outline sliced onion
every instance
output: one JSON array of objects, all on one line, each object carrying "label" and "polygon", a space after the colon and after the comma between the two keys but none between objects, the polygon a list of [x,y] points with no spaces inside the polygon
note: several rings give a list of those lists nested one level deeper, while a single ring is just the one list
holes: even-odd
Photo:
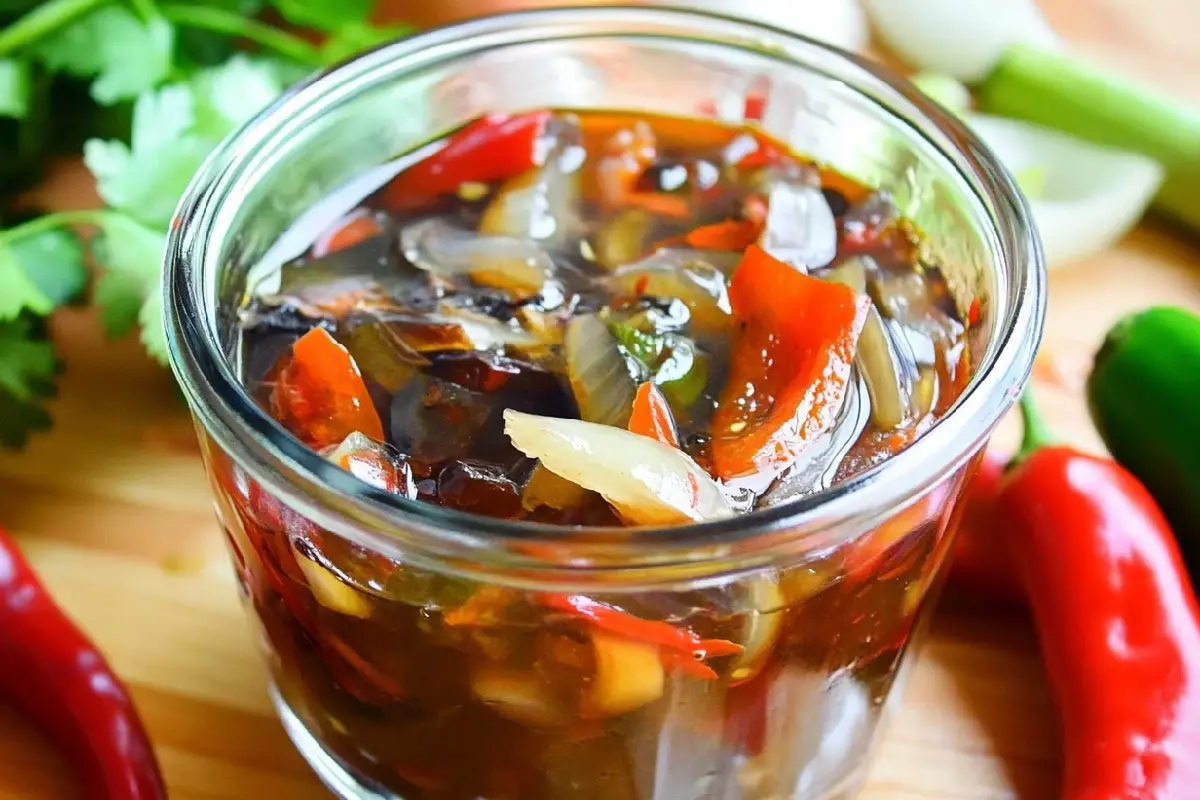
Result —
[{"label": "sliced onion", "polygon": [[1049,265],[1054,266],[1106,248],[1123,235],[1140,219],[1163,179],[1163,167],[1145,156],[1110,149],[1026,122],[984,115],[969,115],[968,123],[1014,175],[1039,173],[1040,192],[1028,198]]},{"label": "sliced onion", "polygon": [[657,700],[662,696],[665,682],[664,670],[656,646],[593,631],[591,635],[595,662],[595,673],[581,700],[581,712],[586,716],[603,718],[617,716],[634,710]]},{"label": "sliced onion", "polygon": [[837,231],[835,219],[828,203],[820,189],[801,180],[781,179],[773,184],[768,197],[768,214],[760,245],[773,256],[801,270],[822,267],[831,262],[837,252]]},{"label": "sliced onion", "polygon": [[567,325],[564,340],[564,351],[568,377],[582,420],[624,428],[628,421],[636,392],[636,382],[631,370],[632,366],[618,348],[618,344],[604,323],[593,313],[574,317]]},{"label": "sliced onion", "polygon": [[[872,304],[860,336],[855,356],[857,364],[865,380],[870,398],[871,419],[880,430],[890,430],[898,427],[912,416],[912,393],[918,367],[906,348],[901,348],[890,336],[877,309]],[[859,258],[853,258],[822,276],[829,280],[840,283],[861,294],[866,292],[865,263]]]},{"label": "sliced onion", "polygon": [[559,116],[552,121],[539,145],[547,153],[544,165],[527,171],[504,182],[486,208],[481,219],[479,232],[483,234],[544,241],[560,241],[577,228],[581,196],[580,168],[585,154],[580,144],[580,134],[577,121]]},{"label": "sliced onion", "polygon": [[[547,284],[554,283],[555,265],[549,254],[537,242],[506,236],[485,236],[461,229],[445,219],[434,217],[405,226],[400,235],[401,248],[406,259],[419,268],[448,281],[465,274],[476,284],[508,290],[518,300],[547,293]],[[549,293],[562,297],[562,288],[550,288]]]},{"label": "sliced onion", "polygon": [[617,428],[578,420],[547,418],[509,410],[504,411],[507,432],[516,448],[531,458],[538,458],[547,468],[566,479],[602,495],[627,520],[640,525],[662,525],[718,519],[732,516],[732,511],[720,488],[705,471],[683,452],[652,439]]},{"label": "sliced onion", "polygon": [[612,293],[634,296],[638,294],[668,298],[677,298],[689,308],[693,323],[701,329],[716,332],[726,330],[732,322],[726,272],[712,262],[723,264],[732,261],[734,267],[741,255],[725,253],[713,254],[705,252],[680,249],[664,249],[642,260],[622,268],[602,280]]},{"label": "sliced onion", "polygon": [[336,576],[332,571],[303,554],[293,545],[292,549],[297,563],[307,582],[314,598],[322,606],[337,613],[363,619],[370,617],[372,613],[372,605],[366,597]]},{"label": "sliced onion", "polygon": [[733,681],[741,683],[751,679],[758,674],[767,663],[781,630],[786,602],[776,577],[759,575],[749,579],[747,592],[748,598],[742,613],[746,619],[746,627],[740,643],[745,647],[730,667],[730,676]]},{"label": "sliced onion", "polygon": [[597,232],[594,243],[595,262],[605,270],[613,270],[637,260],[646,251],[646,240],[650,232],[654,219],[650,213],[642,209],[635,208],[624,210],[618,213]]},{"label": "sliced onion", "polygon": [[520,348],[529,348],[541,345],[541,340],[525,331],[515,321],[503,322],[482,312],[443,302],[439,314],[431,318],[435,320],[447,321],[460,327],[473,346],[469,349],[485,350],[508,345]]},{"label": "sliced onion", "polygon": [[475,671],[469,680],[472,694],[502,716],[524,725],[547,727],[558,727],[570,723],[572,715],[564,703],[553,692],[552,684],[535,672],[488,665]]},{"label": "sliced onion", "polygon": [[992,70],[1009,47],[1019,44],[1028,44],[1055,50],[1062,44],[1033,0],[988,0],[965,7],[961,0],[864,0],[876,34],[909,65],[921,70],[945,73],[957,79],[970,83],[982,80]]}]

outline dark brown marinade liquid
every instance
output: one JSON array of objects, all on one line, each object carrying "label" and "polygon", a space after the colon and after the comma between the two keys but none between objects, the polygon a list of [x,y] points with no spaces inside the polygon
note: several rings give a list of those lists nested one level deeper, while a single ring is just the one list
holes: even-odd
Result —
[{"label": "dark brown marinade liquid", "polygon": [[[339,763],[383,789],[411,800],[687,800],[704,797],[756,799],[793,797],[800,768],[817,760],[813,746],[838,714],[861,716],[844,758],[861,758],[870,725],[888,691],[944,551],[945,503],[933,502],[924,515],[901,512],[893,525],[814,561],[700,590],[595,597],[643,618],[687,626],[700,636],[744,643],[747,655],[711,659],[717,678],[706,681],[669,669],[662,697],[618,714],[587,713],[584,699],[601,678],[588,626],[545,607],[532,595],[443,576],[372,554],[302,520],[253,490],[226,489],[239,523],[228,530],[242,561],[242,577],[276,655],[272,664],[281,695]],[[481,514],[567,524],[618,524],[607,504],[596,498],[567,510],[523,507],[521,495],[535,465],[507,442],[500,414],[507,407],[550,416],[575,417],[579,410],[554,346],[534,359],[512,349],[482,353],[458,346],[423,350],[428,365],[396,364],[378,342],[381,325],[423,342],[446,333],[420,324],[448,298],[458,306],[500,321],[533,314],[582,313],[616,303],[622,311],[669,310],[669,298],[618,298],[597,288],[602,271],[586,255],[611,215],[584,200],[581,235],[552,245],[568,299],[550,306],[537,296],[518,300],[495,289],[432,279],[401,256],[396,232],[433,212],[473,231],[497,186],[469,198],[444,198],[417,212],[391,213],[374,194],[360,204],[379,218],[383,233],[349,248],[287,265],[277,297],[255,299],[246,310],[242,352],[246,383],[266,408],[274,374],[295,339],[320,324],[356,354],[397,459],[411,472],[421,499]],[[838,226],[839,250],[829,269],[856,255],[870,256],[876,268],[878,304],[914,314],[896,322],[912,337],[930,396],[926,419],[897,432],[867,424],[837,468],[839,479],[871,467],[906,445],[955,399],[966,379],[963,318],[937,268],[919,263],[912,228],[894,219],[870,245],[848,244],[858,230],[889,212],[885,199],[835,173],[812,167]],[[618,131],[648,124],[658,137],[658,159],[640,180],[661,185],[679,165],[719,164],[721,150],[739,131],[698,121],[600,113],[579,115],[585,149],[591,155]],[[701,224],[739,217],[754,175],[723,167],[716,192],[678,191],[689,203],[685,219],[656,219],[641,238],[647,244],[674,238]],[[710,361],[707,382],[692,406],[676,410],[683,445],[703,465],[706,461],[706,426],[727,371],[729,342],[683,327]],[[461,614],[481,599],[492,601],[488,624],[461,624]],[[371,301],[346,308],[332,299],[366,287]]]}]

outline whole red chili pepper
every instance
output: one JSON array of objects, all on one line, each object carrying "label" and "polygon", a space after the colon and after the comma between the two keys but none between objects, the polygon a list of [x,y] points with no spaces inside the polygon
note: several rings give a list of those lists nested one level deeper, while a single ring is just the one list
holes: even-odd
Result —
[{"label": "whole red chili pepper", "polygon": [[964,510],[959,525],[946,588],[962,597],[991,603],[1016,606],[1024,602],[1023,592],[1005,541],[1009,527],[1002,522],[1002,510],[997,503],[997,496],[1008,457],[994,449],[987,449],[963,497]]},{"label": "whole red chili pepper", "polygon": [[547,109],[517,115],[487,114],[471,122],[450,137],[440,149],[398,174],[383,191],[384,204],[393,209],[404,209],[416,207],[439,195],[455,193],[463,182],[488,182],[511,177],[536,166],[539,155],[537,143],[552,115]]},{"label": "whole red chili pepper", "polygon": [[153,750],[130,697],[99,651],[62,612],[40,582],[10,537],[0,529],[0,698],[12,704],[52,737],[77,770],[87,800],[150,800],[167,796]]},{"label": "whole red chili pepper", "polygon": [[1012,524],[1007,538],[1029,599],[1045,662],[1062,721],[1065,767],[1063,796],[1064,800],[1191,800],[1200,796],[1200,611],[1171,530],[1150,494],[1132,475],[1111,460],[1088,455],[1064,446],[1046,446],[1047,434],[1027,392],[1020,403],[1026,430],[1023,447],[1003,482],[998,500]]}]

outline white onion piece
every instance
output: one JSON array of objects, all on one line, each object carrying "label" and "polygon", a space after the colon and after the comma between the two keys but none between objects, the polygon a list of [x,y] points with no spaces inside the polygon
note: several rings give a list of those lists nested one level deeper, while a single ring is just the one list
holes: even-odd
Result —
[{"label": "white onion piece", "polygon": [[605,325],[593,314],[574,316],[567,325],[563,345],[569,383],[582,419],[592,422],[624,428],[630,417],[637,388],[630,370],[631,365],[620,351],[616,340]]},{"label": "white onion piece", "polygon": [[459,326],[476,350],[487,350],[508,345],[520,348],[531,348],[541,344],[541,340],[517,326],[500,321],[484,313],[445,303],[439,308],[439,313],[425,318],[432,323],[449,323]]},{"label": "white onion piece", "polygon": [[719,519],[731,516],[732,511],[720,488],[704,470],[682,451],[649,438],[617,428],[578,420],[551,418],[522,413],[509,409],[504,412],[506,431],[516,448],[529,457],[540,459],[545,467],[563,478],[602,495],[624,518],[638,525],[663,525]]},{"label": "white onion piece", "polygon": [[799,269],[818,268],[829,264],[836,254],[837,244],[836,222],[828,203],[819,188],[798,181],[782,180],[773,184],[768,197],[768,214],[760,245],[771,255]]},{"label": "white onion piece", "polygon": [[1158,189],[1163,177],[1163,168],[1154,161],[1141,155],[1109,149],[1026,122],[984,115],[969,115],[968,123],[1013,174],[1019,175],[1034,170],[1044,171],[1045,180],[1036,197],[1029,198],[1036,226],[1041,237],[1049,265],[1054,266],[1108,247],[1125,233],[1139,220]]},{"label": "white onion piece", "polygon": [[639,290],[645,295],[679,299],[689,308],[692,321],[702,329],[720,331],[732,324],[732,314],[725,269],[713,264],[726,265],[731,273],[742,256],[737,253],[712,253],[682,249],[663,249],[644,259],[621,268],[603,279],[603,283],[612,291],[619,294],[633,294]]},{"label": "white onion piece", "polygon": [[483,212],[478,231],[483,234],[544,241],[560,241],[577,227],[581,198],[580,168],[586,155],[580,143],[580,130],[574,118],[555,117],[548,126],[537,146],[546,154],[544,165],[524,172],[504,182]]},{"label": "white onion piece", "polygon": [[988,75],[1009,47],[1019,44],[1033,45],[1048,49],[1058,49],[1062,43],[1033,0],[986,0],[965,4],[960,0],[864,0],[875,34],[910,66],[926,71],[941,72],[968,83],[980,81]]},{"label": "white onion piece", "polygon": [[689,7],[733,16],[764,23],[830,43],[847,50],[855,51],[864,48],[868,39],[868,28],[864,12],[858,0],[825,0],[827,2],[798,5],[776,0],[693,0]]},{"label": "white onion piece", "polygon": [[556,727],[568,724],[571,719],[570,713],[561,700],[554,695],[551,684],[545,679],[534,672],[489,665],[485,665],[474,672],[470,680],[470,687],[474,696],[501,715],[518,723],[538,727]]},{"label": "white onion piece", "polygon": [[536,242],[507,236],[486,236],[459,228],[443,218],[433,217],[408,225],[400,233],[400,243],[404,258],[419,268],[446,280],[465,274],[485,285],[493,285],[498,275],[502,275],[504,286],[519,294],[533,295],[541,293],[545,285],[553,279],[555,265],[549,254]]}]

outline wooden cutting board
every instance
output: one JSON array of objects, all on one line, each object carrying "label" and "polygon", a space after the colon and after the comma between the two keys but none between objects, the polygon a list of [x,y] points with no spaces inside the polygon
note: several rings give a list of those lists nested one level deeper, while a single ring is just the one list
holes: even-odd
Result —
[{"label": "wooden cutting board", "polygon": [[[240,607],[182,400],[166,372],[145,360],[136,341],[103,342],[91,313],[68,311],[57,316],[53,330],[65,354],[67,370],[53,408],[57,425],[21,455],[0,455],[0,523],[13,531],[61,603],[95,637],[129,685],[151,732],[175,800],[329,797],[292,748],[267,703],[266,676]],[[941,798],[1051,798],[1056,794],[1058,763],[1055,722],[1032,632],[1026,619],[955,604],[943,603],[873,767],[863,798],[886,800]],[[1123,312],[1155,303],[1176,303],[1200,311],[1200,242],[1150,222],[1105,253],[1052,274],[1048,332],[1037,372],[1047,413],[1060,432],[1082,447],[1101,448],[1087,421],[1080,391],[1088,360],[1103,331]],[[1200,33],[1177,22],[1194,10],[1189,0],[1044,0],[1051,19],[1079,50],[1200,104]],[[0,706],[0,799],[55,800],[78,794],[66,766],[24,722]],[[43,202],[65,209],[95,202],[87,175],[68,165],[41,190]],[[1011,442],[1013,431],[1006,427],[998,439]]]}]

